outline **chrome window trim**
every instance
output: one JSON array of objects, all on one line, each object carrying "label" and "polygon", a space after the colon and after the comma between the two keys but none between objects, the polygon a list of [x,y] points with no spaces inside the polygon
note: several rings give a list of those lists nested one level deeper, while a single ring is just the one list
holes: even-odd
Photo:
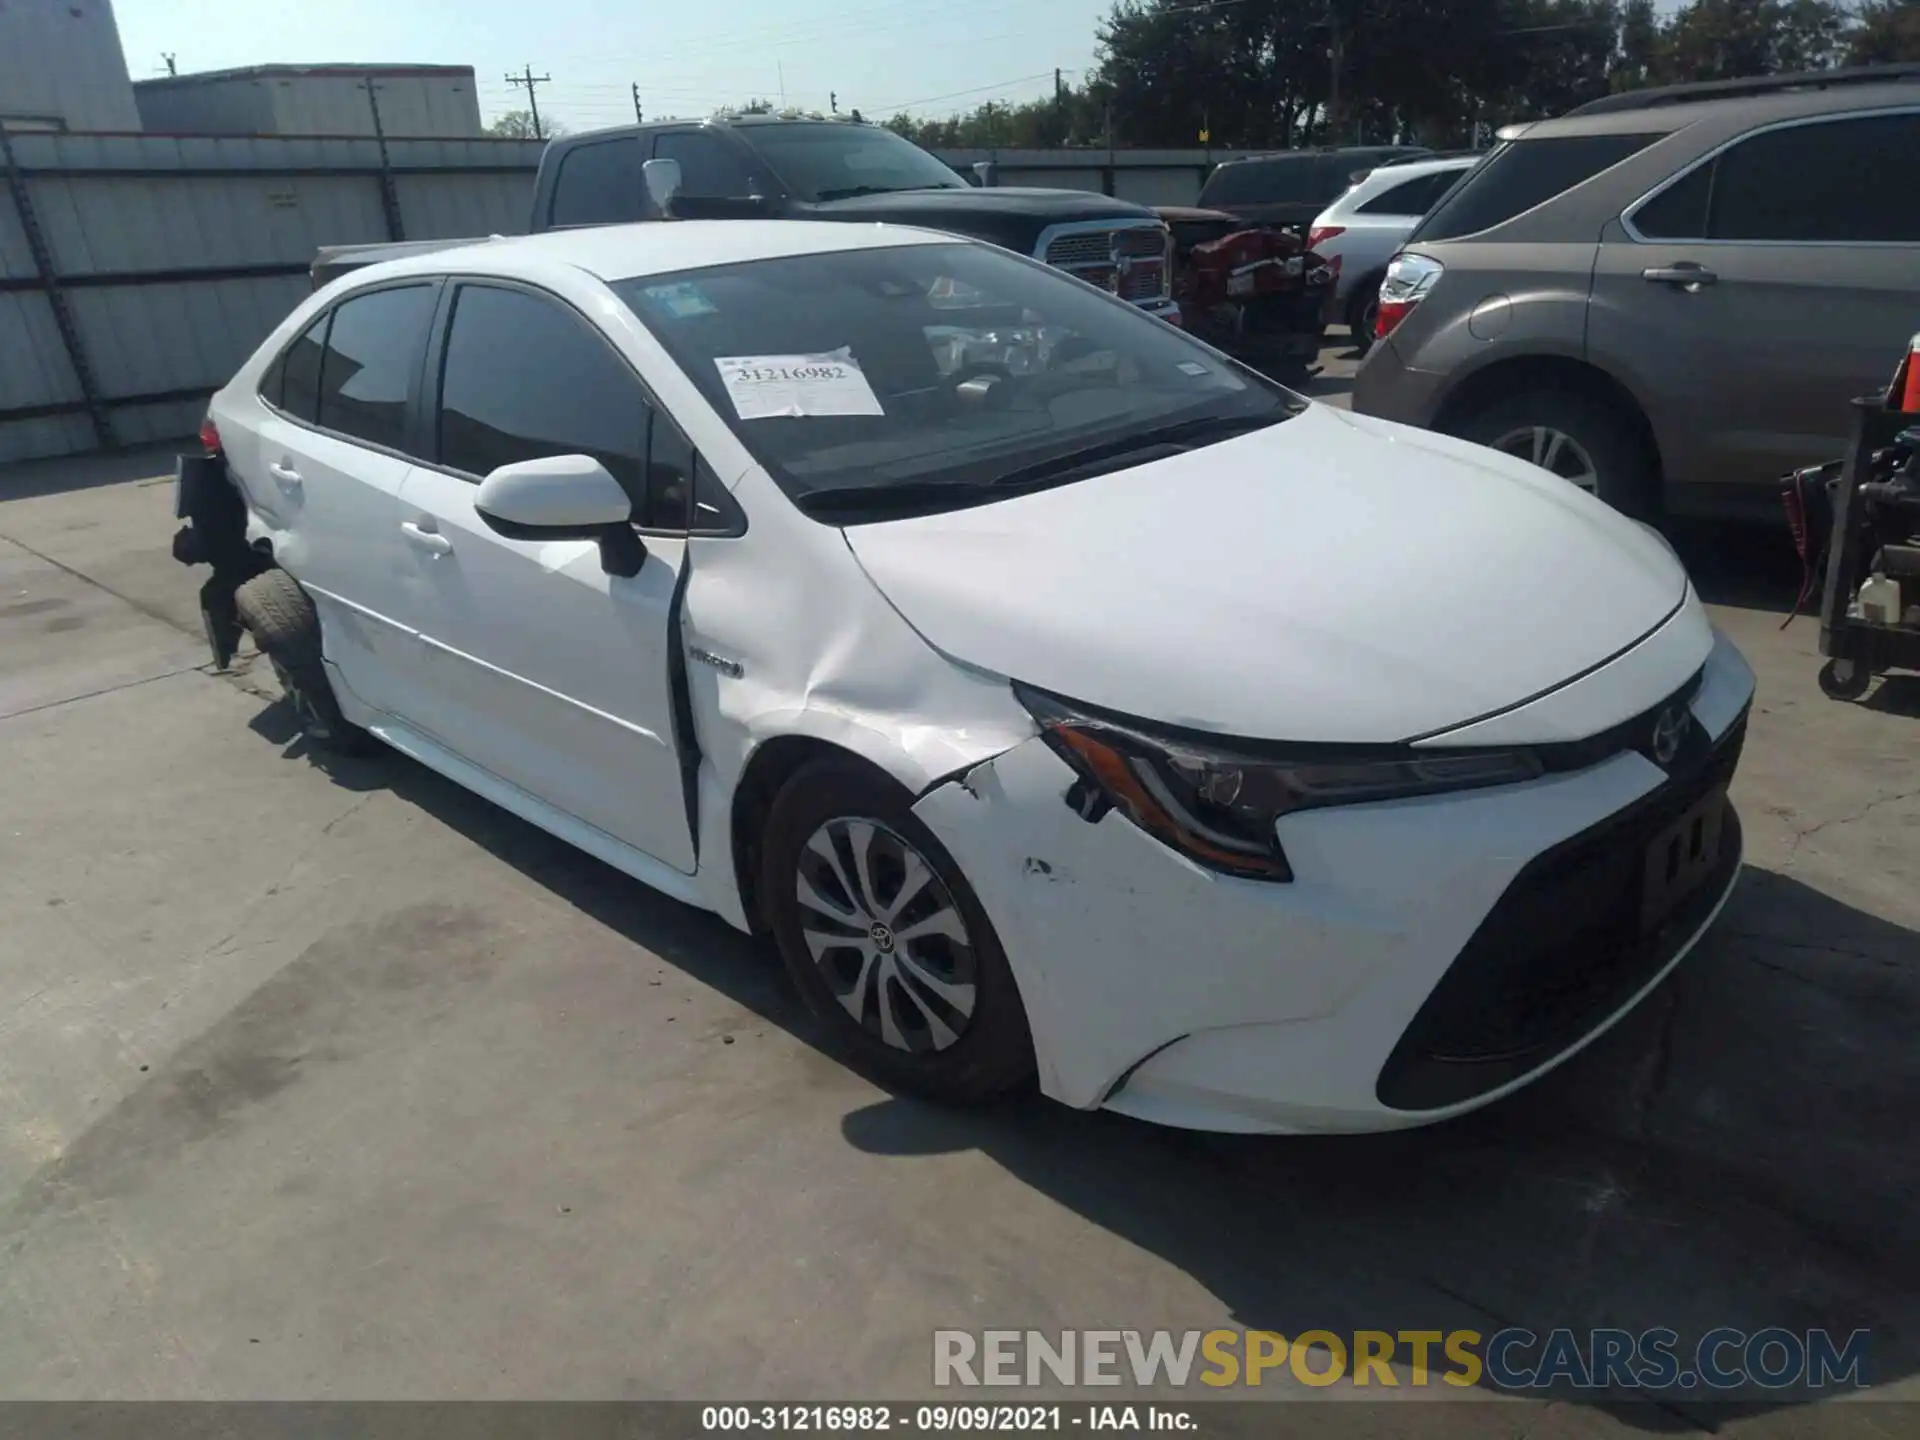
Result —
[{"label": "chrome window trim", "polygon": [[1711,163],[1736,146],[1761,135],[1785,129],[1890,116],[1920,115],[1920,105],[1902,104],[1780,120],[1761,125],[1726,140],[1688,163],[1626,206],[1618,217],[1621,227],[1634,243],[1646,245],[1675,244],[1706,244],[1730,246],[1775,247],[1881,248],[1920,244],[1920,240],[1901,241],[1716,239],[1703,236],[1645,237],[1633,222],[1634,215],[1643,207],[1700,168]]}]

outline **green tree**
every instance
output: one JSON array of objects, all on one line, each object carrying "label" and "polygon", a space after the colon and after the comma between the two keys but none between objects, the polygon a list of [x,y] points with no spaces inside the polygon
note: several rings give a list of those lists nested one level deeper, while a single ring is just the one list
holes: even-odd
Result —
[{"label": "green tree", "polygon": [[1725,79],[1826,68],[1839,57],[1847,15],[1834,0],[1695,0],[1672,17],[1664,34],[1665,80],[1677,82]]},{"label": "green tree", "polygon": [[1854,24],[1847,36],[1846,63],[1855,65],[1920,61],[1920,0],[1868,0],[1857,11]]},{"label": "green tree", "polygon": [[537,135],[532,112],[529,108],[505,112],[484,128],[486,134],[499,138],[524,139],[545,138],[549,139],[568,132],[568,127],[547,116],[542,117]]}]

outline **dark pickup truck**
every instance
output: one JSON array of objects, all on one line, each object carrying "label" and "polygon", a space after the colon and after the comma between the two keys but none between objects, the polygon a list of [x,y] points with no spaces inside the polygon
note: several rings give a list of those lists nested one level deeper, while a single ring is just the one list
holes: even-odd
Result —
[{"label": "dark pickup truck", "polygon": [[[1177,323],[1180,314],[1171,289],[1172,250],[1169,230],[1153,210],[1107,196],[1075,190],[970,185],[944,163],[892,131],[862,122],[736,115],[702,121],[656,123],[561,137],[548,144],[539,164],[530,229],[534,232],[566,227],[669,219],[742,218],[885,222],[939,229],[993,243],[1061,268]],[[363,265],[473,241],[451,240],[323,248],[312,270],[316,286]]]}]

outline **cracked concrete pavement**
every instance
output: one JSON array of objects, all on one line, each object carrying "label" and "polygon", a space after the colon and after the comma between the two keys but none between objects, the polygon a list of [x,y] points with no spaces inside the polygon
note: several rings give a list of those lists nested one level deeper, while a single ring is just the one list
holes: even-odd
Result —
[{"label": "cracked concrete pavement", "polygon": [[917,1397],[929,1393],[932,1330],[951,1326],[1335,1329],[1786,1326],[1873,1330],[1872,1388],[1860,1404],[1791,1392],[1729,1412],[1686,1397],[1645,1409],[1628,1396],[1419,1407],[1419,1433],[1593,1435],[1704,1424],[1743,1434],[1914,1434],[1920,1390],[1920,1149],[1912,1142],[1920,1077],[1920,681],[1892,680],[1861,706],[1820,697],[1812,622],[1777,629],[1791,585],[1766,537],[1682,537],[1717,617],[1753,659],[1762,686],[1735,795],[1746,823],[1749,866],[1718,930],[1638,1014],[1541,1086],[1464,1122],[1408,1135],[1255,1141],[1179,1134],[1036,1102],[959,1115],[888,1097],[826,1057],[776,968],[720,924],[666,901],[395,756],[322,769],[303,756],[270,686],[208,673],[193,599],[201,575],[173,564],[161,461],[136,455],[0,472],[0,1090],[0,1397]]}]

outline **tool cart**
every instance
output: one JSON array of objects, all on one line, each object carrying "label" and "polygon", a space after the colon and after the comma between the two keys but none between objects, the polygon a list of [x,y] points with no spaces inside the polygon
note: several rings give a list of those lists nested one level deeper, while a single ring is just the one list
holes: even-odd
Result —
[{"label": "tool cart", "polygon": [[1852,446],[1825,487],[1830,501],[1831,523],[1820,608],[1820,651],[1828,658],[1818,677],[1822,692],[1834,699],[1854,700],[1867,693],[1874,676],[1894,668],[1920,671],[1920,335],[1886,393],[1855,400]]}]

